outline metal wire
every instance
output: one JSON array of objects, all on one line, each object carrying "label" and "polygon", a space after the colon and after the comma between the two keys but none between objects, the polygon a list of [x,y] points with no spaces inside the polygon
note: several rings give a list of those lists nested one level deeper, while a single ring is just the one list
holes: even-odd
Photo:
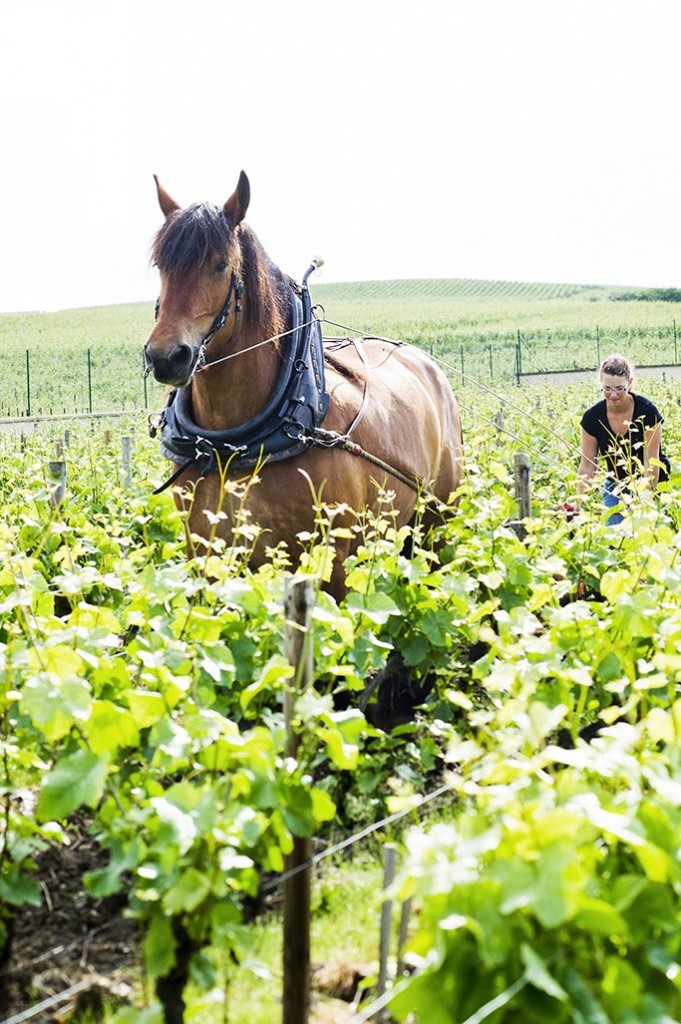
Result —
[{"label": "metal wire", "polygon": [[357,843],[376,832],[408,815],[448,792],[452,789],[451,785],[446,784],[424,796],[417,802],[369,826],[357,833],[316,854],[303,863],[279,875],[265,884],[262,888],[263,893],[269,892],[283,884],[287,880],[303,871],[308,870],[323,860]]}]

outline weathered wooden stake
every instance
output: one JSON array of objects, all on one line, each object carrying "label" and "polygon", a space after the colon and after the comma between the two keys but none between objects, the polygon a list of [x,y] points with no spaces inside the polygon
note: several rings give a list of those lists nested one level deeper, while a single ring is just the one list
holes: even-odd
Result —
[{"label": "weathered wooden stake", "polygon": [[[306,867],[284,881],[283,910],[283,1024],[308,1024],[310,997],[310,870]],[[313,650],[311,627],[311,614],[314,603],[314,581],[309,577],[289,577],[285,583],[285,636],[284,641],[286,657],[294,668],[294,676],[291,686],[286,688],[284,695],[284,713],[287,736],[287,754],[295,758],[299,743],[293,727],[295,698],[311,683],[313,676]],[[308,863],[311,855],[311,842],[309,838],[294,837],[292,853],[285,857],[285,873]]]},{"label": "weathered wooden stake", "polygon": [[513,526],[519,538],[523,541],[528,533],[523,521],[531,516],[530,458],[526,453],[516,453],[514,460],[515,491],[518,504],[518,520]]},{"label": "weathered wooden stake", "polygon": [[[377,997],[380,998],[386,990],[388,971],[388,961],[391,931],[393,904],[392,899],[385,899],[382,905],[381,914],[379,955],[379,972],[377,986]],[[394,844],[386,844],[384,851],[384,868],[383,887],[385,891],[393,884],[395,876],[396,854],[396,848]],[[380,1022],[387,1020],[387,1014],[385,1010],[380,1010],[376,1016],[375,1021]]]},{"label": "weathered wooden stake", "polygon": [[132,440],[130,436],[123,436],[121,439],[121,455],[123,483],[124,488],[128,490],[131,489],[132,483],[131,454],[132,444]]},{"label": "weathered wooden stake", "polygon": [[404,972],[404,961],[403,956],[408,934],[409,919],[411,911],[412,900],[410,896],[402,905],[399,925],[396,976],[398,979]]},{"label": "weathered wooden stake", "polygon": [[52,503],[56,508],[64,499],[66,491],[67,474],[66,469],[66,463],[62,461],[50,461],[48,464],[48,472],[50,495]]}]

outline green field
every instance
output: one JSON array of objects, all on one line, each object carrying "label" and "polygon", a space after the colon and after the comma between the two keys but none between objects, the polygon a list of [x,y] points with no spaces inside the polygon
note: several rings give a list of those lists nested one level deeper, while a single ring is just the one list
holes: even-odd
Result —
[{"label": "green field", "polygon": [[[434,279],[333,284],[312,280],[312,298],[324,308],[326,335],[345,334],[351,330],[394,337],[419,345],[448,364],[451,380],[457,384],[462,371],[470,378],[484,382],[512,380],[516,369],[516,350],[521,336],[524,370],[548,370],[592,367],[608,352],[621,350],[639,364],[678,362],[681,325],[681,301],[662,301],[649,289],[647,301],[617,298],[638,290],[618,287]],[[94,411],[155,409],[161,404],[164,389],[142,377],[142,346],[154,323],[152,302],[56,312],[0,315],[0,341],[3,351],[3,374],[0,383],[0,416],[37,415]]]}]

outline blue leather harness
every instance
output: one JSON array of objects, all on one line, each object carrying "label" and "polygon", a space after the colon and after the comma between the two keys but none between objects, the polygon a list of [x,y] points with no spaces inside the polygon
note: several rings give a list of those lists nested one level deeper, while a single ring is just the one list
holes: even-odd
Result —
[{"label": "blue leather harness", "polygon": [[191,385],[171,391],[158,425],[161,430],[161,451],[166,458],[180,465],[174,476],[153,493],[158,493],[176,480],[186,468],[197,467],[203,477],[229,463],[231,469],[249,469],[268,461],[278,461],[293,457],[311,446],[328,410],[329,396],[325,389],[324,361],[321,322],[313,315],[306,275],[299,295],[291,288],[291,317],[288,343],[281,351],[284,363],[273,392],[265,407],[252,419],[235,427],[218,431],[202,429],[192,421]]}]

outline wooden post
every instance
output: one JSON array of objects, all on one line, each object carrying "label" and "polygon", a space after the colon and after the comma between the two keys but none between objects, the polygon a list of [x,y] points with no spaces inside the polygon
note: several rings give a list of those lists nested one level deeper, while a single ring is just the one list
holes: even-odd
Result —
[{"label": "wooden post", "polygon": [[121,439],[121,457],[122,465],[123,487],[127,490],[131,489],[132,483],[131,456],[131,449],[132,445],[130,436],[123,436]]},{"label": "wooden post", "polygon": [[[379,972],[377,986],[377,998],[382,997],[386,990],[388,970],[388,961],[391,931],[393,903],[389,898],[382,903],[381,916],[379,956]],[[395,876],[396,854],[396,848],[394,844],[386,844],[384,852],[384,870],[383,887],[385,891],[393,884]],[[384,1021],[388,1018],[385,1010],[380,1010],[375,1019],[378,1023]]]},{"label": "wooden post", "polygon": [[526,453],[516,453],[514,460],[514,473],[516,498],[518,502],[518,521],[513,525],[519,538],[523,541],[528,533],[523,521],[531,516],[530,458]]},{"label": "wooden post", "polygon": [[597,364],[597,368],[600,367],[601,360],[600,355],[600,332],[599,327],[600,326],[596,325],[596,346]]},{"label": "wooden post", "polygon": [[50,495],[52,503],[56,508],[63,500],[65,496],[67,475],[66,470],[66,463],[62,461],[52,461],[48,463],[48,472]]},{"label": "wooden post", "polygon": [[90,347],[87,350],[87,366],[88,388],[88,409],[91,414],[93,410],[92,395],[92,375],[91,352]]},{"label": "wooden post", "polygon": [[675,364],[678,364],[678,357],[677,334],[676,319],[673,319],[673,327],[674,349],[674,358]]},{"label": "wooden post", "polygon": [[70,431],[67,427],[64,432],[64,445],[67,447],[71,446],[70,445]]},{"label": "wooden post", "polygon": [[142,372],[143,384],[144,401],[144,405],[145,411],[148,407],[147,365],[146,356],[144,352],[142,352],[143,374]]},{"label": "wooden post", "polygon": [[[310,992],[310,870],[306,867],[284,881],[283,908],[283,1024],[308,1024]],[[287,736],[287,755],[295,758],[298,748],[298,739],[293,728],[295,698],[311,683],[313,675],[313,648],[310,624],[314,598],[314,580],[310,577],[301,576],[286,579],[285,584],[285,654],[295,671],[292,685],[286,689],[284,696],[284,713]],[[293,837],[293,851],[285,859],[285,872],[291,871],[308,862],[311,854],[311,842],[309,837]]]},{"label": "wooden post", "polygon": [[407,941],[409,920],[412,902],[412,898],[410,896],[402,905],[399,928],[396,978],[399,978],[404,973],[404,965],[403,952]]}]

